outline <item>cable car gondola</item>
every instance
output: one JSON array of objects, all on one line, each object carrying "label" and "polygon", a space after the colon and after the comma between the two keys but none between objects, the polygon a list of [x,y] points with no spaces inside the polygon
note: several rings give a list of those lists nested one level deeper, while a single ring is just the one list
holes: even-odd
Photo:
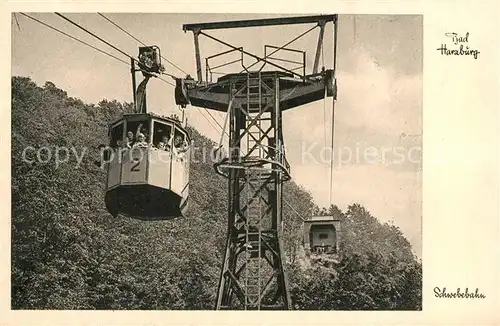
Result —
[{"label": "cable car gondola", "polygon": [[[145,90],[148,80],[162,69],[159,49],[153,46],[139,48],[139,62],[132,61],[132,67],[135,107],[135,113],[126,114],[111,124],[109,131],[109,146],[106,152],[107,172],[105,203],[108,211],[114,216],[121,214],[134,218],[144,220],[162,220],[174,218],[183,215],[187,209],[189,188],[190,138],[186,130],[178,119],[174,117],[165,117],[146,112]],[[135,71],[142,71],[145,78],[138,87],[136,92],[135,81]]]}]

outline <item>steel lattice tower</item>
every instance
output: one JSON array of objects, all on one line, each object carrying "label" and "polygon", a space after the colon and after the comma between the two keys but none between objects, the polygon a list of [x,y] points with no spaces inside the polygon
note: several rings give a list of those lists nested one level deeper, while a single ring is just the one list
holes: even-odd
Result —
[{"label": "steel lattice tower", "polygon": [[[214,165],[217,173],[228,179],[228,227],[225,252],[217,294],[216,309],[245,309],[249,310],[272,309],[292,309],[290,294],[285,266],[282,236],[282,192],[283,182],[290,179],[290,168],[285,156],[282,127],[282,112],[286,110],[336,94],[334,71],[324,69],[318,73],[319,52],[322,46],[324,29],[327,22],[334,22],[336,32],[337,15],[268,19],[184,25],[184,30],[193,30],[197,68],[197,82],[190,78],[176,80],[176,103],[182,105],[192,105],[226,112],[229,129],[229,153],[226,157]],[[207,29],[222,29],[240,27],[316,23],[320,30],[314,66],[312,74],[305,75],[305,52],[279,47],[265,46],[273,49],[300,52],[303,57],[303,75],[265,60],[270,55],[260,58],[202,32]],[[228,74],[212,82],[209,61],[213,56],[206,58],[207,81],[203,82],[198,38],[201,34],[232,48],[220,55],[236,51],[254,58],[263,65],[254,71],[248,66],[240,73]],[[269,71],[263,71],[265,65],[279,69]]]},{"label": "steel lattice tower", "polygon": [[290,309],[290,300],[283,258],[283,246],[281,240],[282,182],[289,179],[289,167],[284,155],[281,125],[281,112],[278,99],[279,91],[279,74],[275,72],[267,73],[256,72],[230,76],[230,87],[236,91],[232,94],[233,100],[241,97],[243,105],[234,107],[230,114],[230,147],[232,151],[227,159],[216,165],[219,172],[228,177],[229,183],[229,199],[228,234],[217,299],[217,309],[234,307],[239,305],[247,309],[274,308]]}]

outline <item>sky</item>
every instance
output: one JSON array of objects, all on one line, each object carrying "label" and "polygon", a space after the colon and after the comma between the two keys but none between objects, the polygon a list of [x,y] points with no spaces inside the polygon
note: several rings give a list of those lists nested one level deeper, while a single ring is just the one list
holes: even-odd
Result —
[{"label": "sky", "polygon": [[[338,87],[338,98],[335,104],[332,187],[330,192],[330,159],[331,137],[332,99],[323,100],[283,112],[283,128],[287,155],[294,181],[310,191],[319,206],[328,206],[330,202],[345,210],[350,203],[360,203],[382,222],[388,222],[399,226],[412,244],[416,254],[421,257],[422,243],[421,229],[422,219],[422,76],[423,16],[383,15],[339,15],[336,76]],[[49,81],[87,103],[96,103],[103,99],[132,102],[132,90],[129,66],[89,48],[23,16],[17,14],[18,26],[13,18],[12,31],[12,75],[29,77],[39,85]],[[192,33],[182,31],[182,24],[215,21],[274,17],[277,15],[207,14],[109,14],[105,15],[144,43],[159,45],[162,55],[183,71],[164,61],[166,72],[182,78],[186,73],[196,76]],[[311,25],[284,26],[211,31],[207,33],[262,56],[265,44],[280,46],[307,30]],[[70,13],[65,15],[131,55],[136,56],[140,44],[97,14]],[[179,113],[174,100],[173,87],[159,80],[151,80],[148,85],[148,109],[159,114]],[[125,57],[52,13],[29,13],[34,17],[128,61]],[[207,122],[200,109],[189,106],[186,110],[188,122],[208,137],[219,143],[221,132]],[[317,29],[289,47],[307,51],[306,59],[308,70],[312,67],[318,33]],[[326,30],[322,61],[328,69],[332,67],[333,32],[331,24]],[[203,63],[205,57],[229,49],[203,37],[200,41]],[[223,125],[223,113],[215,112],[211,115]],[[239,72],[242,68],[232,65],[222,72]],[[227,56],[224,60],[230,61],[236,57]],[[250,58],[245,58],[245,64],[251,63]],[[164,76],[164,80],[174,81]]]}]

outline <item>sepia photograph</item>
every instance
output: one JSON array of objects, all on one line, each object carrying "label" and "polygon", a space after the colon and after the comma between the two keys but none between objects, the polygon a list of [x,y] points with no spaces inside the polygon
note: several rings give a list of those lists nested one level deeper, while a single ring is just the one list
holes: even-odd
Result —
[{"label": "sepia photograph", "polygon": [[11,12],[11,234],[10,305],[12,310],[259,310],[422,311],[423,283],[422,260],[423,86],[423,15],[393,14],[265,14],[62,12],[18,12]]}]

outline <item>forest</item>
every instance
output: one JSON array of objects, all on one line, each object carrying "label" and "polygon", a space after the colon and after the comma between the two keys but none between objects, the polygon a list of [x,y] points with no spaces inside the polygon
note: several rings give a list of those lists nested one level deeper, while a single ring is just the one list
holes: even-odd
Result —
[{"label": "forest", "polygon": [[[108,123],[131,109],[132,104],[106,99],[91,105],[72,97],[48,80],[42,87],[26,77],[12,77],[12,134],[11,295],[11,309],[74,309],[213,310],[226,233],[227,181],[214,172],[212,164],[196,158],[191,165],[190,206],[185,217],[172,220],[145,222],[124,217],[114,218],[107,212],[103,201],[106,172],[94,163],[99,156],[98,145],[107,142]],[[306,215],[333,215],[342,222],[342,239],[338,263],[331,265],[304,263],[302,221],[293,210],[284,205],[286,263],[294,308],[301,310],[422,310],[422,268],[420,259],[413,254],[411,245],[398,227],[381,222],[364,207],[354,202],[344,212],[335,206],[325,208],[317,206],[307,190],[291,181],[284,185],[284,199]],[[193,128],[188,127],[195,146],[209,148],[217,145]],[[64,153],[66,163],[56,165],[51,153],[62,147],[75,149],[75,153]],[[44,146],[52,151],[36,151]]]}]

